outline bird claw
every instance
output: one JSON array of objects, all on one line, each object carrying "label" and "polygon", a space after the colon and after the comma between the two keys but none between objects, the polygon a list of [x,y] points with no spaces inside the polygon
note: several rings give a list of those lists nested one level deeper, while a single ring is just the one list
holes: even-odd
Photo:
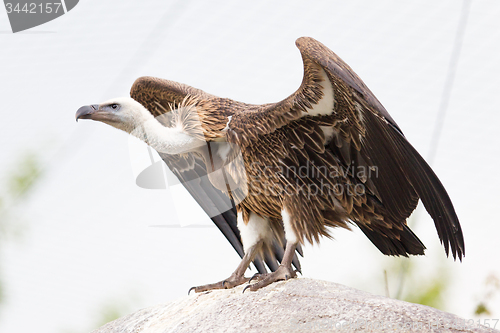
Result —
[{"label": "bird claw", "polygon": [[243,289],[242,293],[243,293],[250,287],[252,286],[250,284],[248,285]]},{"label": "bird claw", "polygon": [[188,294],[193,290],[197,293],[198,293],[211,290],[220,289],[229,289],[242,284],[248,281],[250,279],[243,277],[245,276],[236,277],[238,276],[232,276],[229,278],[216,283],[199,286],[193,287],[189,289]]},{"label": "bird claw", "polygon": [[243,293],[248,289],[255,291],[277,281],[286,280],[297,277],[296,276],[297,271],[292,270],[292,269],[285,266],[280,265],[278,269],[274,272],[265,274],[255,274],[249,281],[256,278],[260,280],[256,283],[247,285],[243,290]]},{"label": "bird claw", "polygon": [[249,279],[248,283],[249,283],[255,279],[255,280],[260,281],[263,277],[267,275],[267,274],[256,273]]}]

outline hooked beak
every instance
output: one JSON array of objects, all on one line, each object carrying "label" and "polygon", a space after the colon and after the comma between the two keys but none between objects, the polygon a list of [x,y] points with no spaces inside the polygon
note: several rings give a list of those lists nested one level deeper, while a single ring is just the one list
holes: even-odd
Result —
[{"label": "hooked beak", "polygon": [[88,106],[83,106],[78,109],[75,115],[76,121],[80,119],[89,119],[98,120],[92,117],[95,115],[99,108],[99,105],[86,105]]}]

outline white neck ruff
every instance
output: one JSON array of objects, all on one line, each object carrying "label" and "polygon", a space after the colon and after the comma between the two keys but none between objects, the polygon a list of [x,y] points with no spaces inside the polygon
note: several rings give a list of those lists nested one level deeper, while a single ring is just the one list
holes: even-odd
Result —
[{"label": "white neck ruff", "polygon": [[196,148],[206,145],[205,141],[196,138],[183,131],[181,127],[177,126],[172,128],[163,126],[160,122],[151,115],[148,117],[130,133],[145,142],[160,153],[173,154],[186,153],[195,150]]}]

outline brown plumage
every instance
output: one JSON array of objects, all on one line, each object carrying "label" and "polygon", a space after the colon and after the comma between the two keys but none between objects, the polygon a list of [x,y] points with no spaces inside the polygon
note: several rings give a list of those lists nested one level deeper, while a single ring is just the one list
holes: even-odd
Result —
[{"label": "brown plumage", "polygon": [[[440,181],[425,161],[408,142],[395,122],[377,99],[350,67],[333,52],[312,38],[301,38],[296,41],[304,62],[304,78],[298,90],[280,103],[253,105],[214,96],[180,83],[149,77],[138,78],[131,89],[131,96],[156,117],[174,110],[174,126],[181,126],[185,132],[194,137],[202,138],[208,143],[206,152],[194,151],[175,155],[159,153],[182,181],[221,169],[225,170],[218,179],[213,175],[204,191],[185,184],[188,190],[208,213],[217,197],[224,193],[228,194],[244,224],[238,224],[234,207],[220,214],[209,214],[243,259],[242,263],[230,278],[217,284],[197,287],[196,291],[231,287],[244,282],[243,274],[249,262],[254,259],[259,272],[264,273],[263,259],[274,273],[260,276],[260,282],[249,286],[253,291],[276,280],[294,276],[291,263],[300,269],[294,250],[305,242],[318,242],[321,236],[330,237],[331,228],[357,225],[380,251],[387,255],[422,255],[425,247],[405,223],[420,199],[433,220],[446,253],[461,260],[465,252],[462,231],[451,201]],[[268,230],[253,237],[244,257],[240,230],[250,223]],[[237,156],[241,156],[242,163],[228,164]],[[283,253],[285,238],[287,245]]]}]

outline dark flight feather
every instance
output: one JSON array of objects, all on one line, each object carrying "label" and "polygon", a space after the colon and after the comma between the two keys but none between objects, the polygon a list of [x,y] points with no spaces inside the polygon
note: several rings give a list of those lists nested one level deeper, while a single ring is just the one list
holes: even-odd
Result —
[{"label": "dark flight feather", "polygon": [[[251,113],[237,109],[229,126],[228,138],[244,146],[253,145],[264,137],[280,130],[285,131],[290,142],[301,150],[297,155],[302,165],[310,154],[322,155],[318,145],[321,141],[318,137],[311,144],[311,136],[303,130],[329,121],[334,129],[332,140],[327,147],[344,168],[373,166],[378,168],[378,176],[367,179],[349,173],[350,181],[366,184],[368,193],[368,204],[364,204],[351,218],[384,254],[423,254],[424,246],[406,225],[406,220],[415,209],[420,198],[433,219],[440,239],[447,254],[451,251],[453,257],[461,259],[465,252],[463,236],[458,219],[448,194],[430,167],[409,143],[396,123],[378,100],[351,68],[333,52],[312,38],[299,38],[296,43],[301,52],[304,64],[304,78],[299,89],[284,101],[255,108]],[[303,113],[323,99],[334,99],[334,112],[330,115],[304,117]],[[325,82],[320,78],[323,71],[333,88],[333,96],[323,96]],[[344,198],[343,203],[349,214],[353,213],[353,202],[348,198]],[[369,215],[374,206],[378,215],[385,217],[382,221]],[[255,122],[268,125],[260,127],[256,130],[252,127]],[[380,226],[392,226],[398,233]],[[297,123],[302,123],[301,133],[298,129]],[[291,109],[302,111],[290,113]],[[387,239],[387,234],[394,238]],[[297,230],[303,234],[308,232]],[[285,160],[292,161],[292,157]]]}]

